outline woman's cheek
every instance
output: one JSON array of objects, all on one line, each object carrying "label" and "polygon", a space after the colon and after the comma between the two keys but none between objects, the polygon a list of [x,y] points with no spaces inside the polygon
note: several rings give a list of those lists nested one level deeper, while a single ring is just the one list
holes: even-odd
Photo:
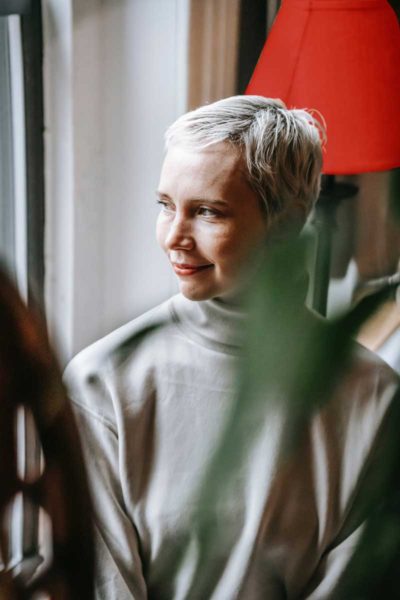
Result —
[{"label": "woman's cheek", "polygon": [[162,249],[165,249],[165,242],[168,232],[168,224],[166,220],[164,215],[160,214],[158,217],[156,224],[156,239],[158,243]]},{"label": "woman's cheek", "polygon": [[225,246],[229,245],[229,236],[226,235],[226,227],[220,224],[213,222],[208,223],[203,223],[198,227],[196,228],[195,235],[198,242],[202,244],[203,247],[208,247],[210,251],[217,254],[222,251]]}]

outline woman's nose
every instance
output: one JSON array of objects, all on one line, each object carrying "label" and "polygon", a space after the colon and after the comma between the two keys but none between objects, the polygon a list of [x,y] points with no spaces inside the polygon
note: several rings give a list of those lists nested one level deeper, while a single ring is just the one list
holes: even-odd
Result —
[{"label": "woman's nose", "polygon": [[182,216],[176,215],[173,221],[170,225],[166,238],[166,247],[171,250],[180,248],[185,249],[191,249],[194,245],[193,233],[188,219]]}]

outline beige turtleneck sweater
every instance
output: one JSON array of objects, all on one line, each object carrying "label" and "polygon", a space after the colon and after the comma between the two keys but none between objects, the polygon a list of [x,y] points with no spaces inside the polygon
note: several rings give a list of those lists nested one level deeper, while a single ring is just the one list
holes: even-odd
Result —
[{"label": "beige turtleneck sweater", "polygon": [[208,473],[231,415],[245,319],[242,313],[217,300],[193,302],[178,295],[84,350],[69,365],[65,378],[80,426],[95,509],[98,555],[95,597],[102,600],[234,600],[271,600],[301,598],[328,599],[352,552],[364,518],[359,501],[375,470],[374,453],[379,440],[385,433],[385,420],[398,380],[388,366],[363,348],[355,347],[355,359],[327,404],[311,418],[296,453],[282,457],[282,438],[287,418],[284,407],[266,401],[262,418],[253,430],[250,419],[243,423],[246,433],[233,472],[222,473],[211,503],[204,500]]}]

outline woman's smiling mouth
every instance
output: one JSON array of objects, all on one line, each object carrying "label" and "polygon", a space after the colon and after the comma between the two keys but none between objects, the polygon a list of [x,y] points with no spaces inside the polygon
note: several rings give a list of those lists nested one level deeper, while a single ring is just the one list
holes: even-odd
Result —
[{"label": "woman's smiling mouth", "polygon": [[194,265],[182,263],[172,263],[173,268],[176,274],[180,276],[188,276],[196,274],[214,266],[212,264],[200,265]]}]

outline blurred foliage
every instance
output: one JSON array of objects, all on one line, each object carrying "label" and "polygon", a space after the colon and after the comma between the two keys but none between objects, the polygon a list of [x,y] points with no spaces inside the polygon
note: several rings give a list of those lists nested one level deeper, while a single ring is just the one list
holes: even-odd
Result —
[{"label": "blurred foliage", "polygon": [[293,450],[302,431],[302,427],[330,395],[335,384],[350,360],[354,337],[361,326],[390,295],[390,289],[369,296],[345,314],[333,320],[327,320],[304,307],[307,288],[307,257],[310,240],[304,237],[291,240],[274,247],[268,247],[248,299],[250,319],[248,327],[245,356],[239,383],[239,392],[231,418],[231,422],[221,446],[221,460],[214,461],[223,472],[223,461],[232,460],[240,450],[240,438],[247,435],[243,423],[247,418],[257,423],[265,410],[265,402],[260,403],[260,391],[268,391],[268,402],[287,403],[287,411],[290,416],[290,425],[285,442],[288,453]]},{"label": "blurred foliage", "polygon": [[[248,300],[250,319],[247,334],[245,357],[238,384],[239,392],[218,451],[200,488],[199,504],[203,506],[215,505],[221,493],[235,477],[236,467],[247,452],[249,438],[254,439],[277,402],[288,418],[282,441],[282,456],[295,452],[311,417],[331,395],[336,383],[349,363],[354,345],[353,338],[360,327],[389,296],[390,289],[369,296],[349,311],[334,320],[329,321],[303,307],[307,290],[307,258],[311,241],[307,236],[267,248]],[[352,561],[334,598],[373,600],[381,586],[388,590],[396,588],[397,580],[392,578],[392,566],[400,557],[400,503],[391,496],[398,480],[392,478],[400,462],[400,441],[397,433],[400,416],[396,403],[393,403],[392,431],[378,455],[383,465],[378,478],[370,482],[368,497],[362,499],[369,513],[374,513]],[[202,542],[201,554],[205,565],[215,538],[215,524],[209,522],[205,512],[204,521],[196,523]],[[400,597],[400,592],[383,596],[387,598]]]}]

